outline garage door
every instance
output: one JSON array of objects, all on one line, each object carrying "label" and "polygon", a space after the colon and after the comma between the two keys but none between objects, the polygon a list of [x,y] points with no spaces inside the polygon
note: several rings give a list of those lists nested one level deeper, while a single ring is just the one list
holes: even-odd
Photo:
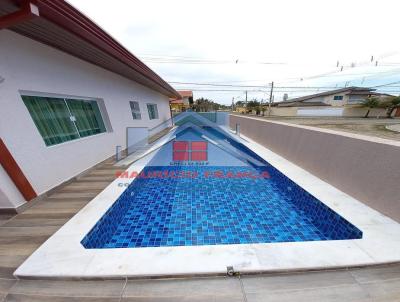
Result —
[{"label": "garage door", "polygon": [[343,112],[343,108],[325,108],[319,109],[299,108],[297,112],[297,115],[300,116],[342,116]]}]

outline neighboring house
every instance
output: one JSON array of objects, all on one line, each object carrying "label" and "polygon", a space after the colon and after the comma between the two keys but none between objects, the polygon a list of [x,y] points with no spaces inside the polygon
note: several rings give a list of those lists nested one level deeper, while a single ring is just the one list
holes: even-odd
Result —
[{"label": "neighboring house", "polygon": [[[387,94],[378,93],[375,89],[358,87],[348,87],[300,97],[277,103],[275,103],[271,113],[278,115],[319,116],[363,116],[367,109],[360,106],[368,97],[375,97],[381,100],[391,96]],[[371,112],[370,116],[384,116],[386,111],[385,109],[377,108],[372,111]]]},{"label": "neighboring house", "polygon": [[178,94],[179,93],[181,97],[179,98],[171,98],[170,102],[171,108],[172,111],[176,112],[180,112],[185,111],[190,108],[190,100],[193,101],[193,92],[191,91],[186,91],[188,90],[182,91],[178,90]]},{"label": "neighboring house", "polygon": [[66,2],[61,0],[49,1],[42,0],[26,1],[2,0],[0,4],[0,106],[1,110],[0,129],[0,209],[13,211],[26,202],[44,193],[113,155],[117,145],[126,146],[126,127],[152,128],[171,118],[168,98],[180,98],[179,94],[165,81],[94,23]]}]

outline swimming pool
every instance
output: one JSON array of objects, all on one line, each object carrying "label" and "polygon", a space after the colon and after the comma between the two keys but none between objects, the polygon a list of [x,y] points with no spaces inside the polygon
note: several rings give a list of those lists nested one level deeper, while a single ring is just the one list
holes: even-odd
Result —
[{"label": "swimming pool", "polygon": [[[248,148],[217,128],[192,126],[178,131],[174,140],[169,142],[159,149],[154,157],[83,239],[81,243],[87,249],[212,245],[309,241],[357,239],[362,237],[361,231],[306,191]],[[190,148],[202,144],[200,150]],[[177,141],[181,149],[176,150]]]}]

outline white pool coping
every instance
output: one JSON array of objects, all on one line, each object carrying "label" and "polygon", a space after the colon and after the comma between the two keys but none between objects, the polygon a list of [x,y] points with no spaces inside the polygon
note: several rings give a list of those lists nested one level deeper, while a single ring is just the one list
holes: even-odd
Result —
[{"label": "white pool coping", "polygon": [[[113,182],[43,244],[15,271],[14,275],[19,278],[101,278],[174,276],[210,274],[225,274],[227,266],[233,266],[235,270],[243,273],[288,271],[295,270],[327,269],[388,263],[400,261],[400,224],[367,206],[248,138],[240,141],[337,213],[359,228],[363,233],[363,239],[326,241],[271,243],[222,245],[138,248],[86,249],[79,243],[117,199],[126,188],[118,185],[122,179],[117,179]],[[141,171],[156,152],[129,166],[128,171]],[[171,132],[161,141],[168,141]]]}]

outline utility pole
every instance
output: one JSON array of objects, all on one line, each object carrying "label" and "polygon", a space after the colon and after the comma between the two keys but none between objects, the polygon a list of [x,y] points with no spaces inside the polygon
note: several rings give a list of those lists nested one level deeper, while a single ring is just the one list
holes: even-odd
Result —
[{"label": "utility pole", "polygon": [[271,112],[272,97],[273,95],[274,82],[272,80],[270,92],[269,104],[268,108],[269,108],[268,112],[268,116],[270,116]]},{"label": "utility pole", "polygon": [[245,103],[247,107],[248,96],[248,93],[246,89],[245,94]]},{"label": "utility pole", "polygon": [[232,108],[231,109],[233,113],[234,110],[234,96],[232,99]]}]

